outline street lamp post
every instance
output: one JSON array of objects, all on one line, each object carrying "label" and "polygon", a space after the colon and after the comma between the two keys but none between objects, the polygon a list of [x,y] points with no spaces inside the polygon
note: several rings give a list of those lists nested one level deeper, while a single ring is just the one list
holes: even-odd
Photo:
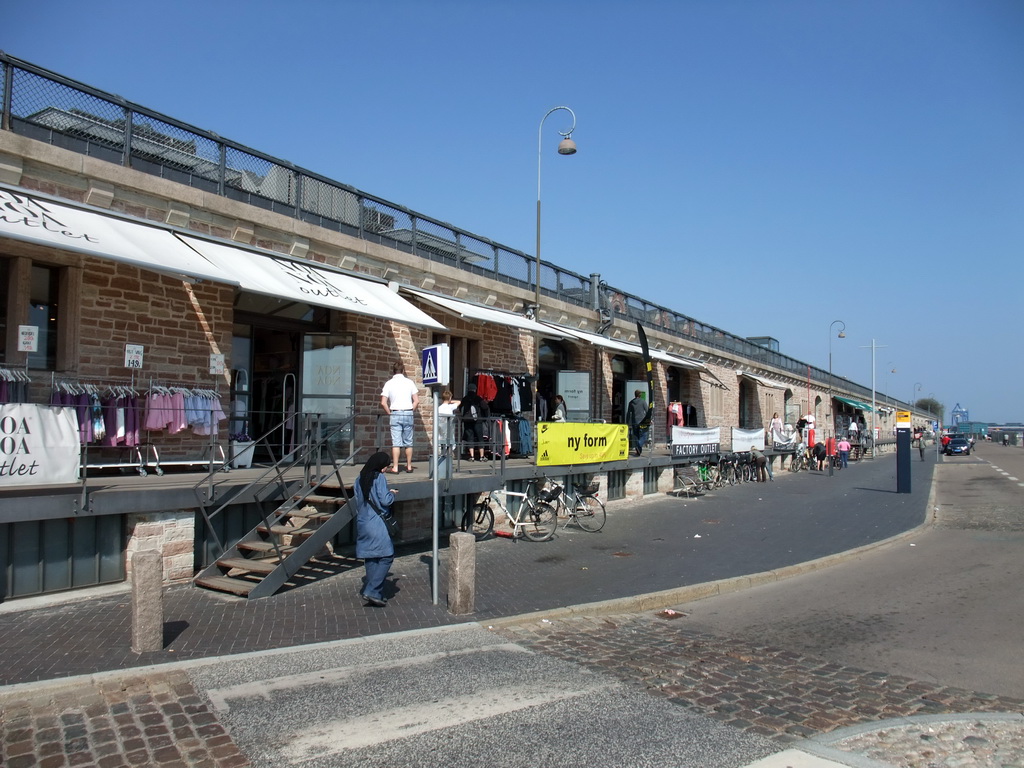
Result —
[{"label": "street lamp post", "polygon": [[574,113],[568,106],[556,106],[548,111],[541,120],[538,131],[538,184],[536,212],[536,244],[535,267],[535,296],[534,319],[539,321],[540,317],[541,289],[541,168],[542,146],[542,131],[545,120],[553,113],[560,110],[566,110],[572,117],[572,125],[567,132],[558,131],[563,138],[558,145],[558,153],[562,155],[571,155],[577,152],[576,144],[571,137],[576,125],[576,118]]},{"label": "street lamp post", "polygon": [[[845,323],[839,319],[830,323],[829,336],[829,385],[828,416],[833,434],[833,439],[835,436],[835,422],[834,417],[833,394],[832,355],[832,329],[837,324],[842,326],[837,334],[837,338],[845,338]],[[833,466],[833,458],[830,454],[829,458],[829,476],[832,477],[834,473]]]}]

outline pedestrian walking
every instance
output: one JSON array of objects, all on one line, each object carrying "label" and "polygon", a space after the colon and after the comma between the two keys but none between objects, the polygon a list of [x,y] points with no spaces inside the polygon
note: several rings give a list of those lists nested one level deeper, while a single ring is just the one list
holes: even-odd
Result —
[{"label": "pedestrian walking", "polygon": [[392,465],[383,471],[398,474],[401,470],[399,462],[401,451],[404,447],[406,460],[405,471],[411,473],[416,469],[412,464],[414,414],[418,404],[419,390],[415,383],[405,376],[404,362],[398,361],[392,365],[393,375],[385,384],[382,390],[380,400],[382,408],[390,417],[390,429],[392,445]]},{"label": "pedestrian walking", "polygon": [[923,432],[918,440],[918,444],[921,462],[925,460],[925,440]]},{"label": "pedestrian walking", "polygon": [[394,559],[394,548],[386,519],[392,516],[391,507],[394,502],[397,491],[388,488],[387,481],[383,474],[390,462],[390,458],[386,452],[377,452],[369,457],[361,471],[353,492],[357,515],[356,556],[364,561],[365,574],[363,588],[358,595],[370,605],[383,608],[388,602],[384,594],[384,586]]},{"label": "pedestrian walking", "polygon": [[839,469],[847,468],[849,456],[852,446],[848,439],[844,437],[837,442],[837,449],[839,457]]}]

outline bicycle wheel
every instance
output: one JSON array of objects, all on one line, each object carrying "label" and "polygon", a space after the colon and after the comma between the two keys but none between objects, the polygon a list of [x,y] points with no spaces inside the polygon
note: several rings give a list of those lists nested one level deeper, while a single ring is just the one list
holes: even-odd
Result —
[{"label": "bicycle wheel", "polygon": [[548,502],[538,502],[535,506],[523,512],[525,518],[521,529],[525,537],[532,541],[545,541],[553,538],[557,525],[557,512],[554,506]]},{"label": "bicycle wheel", "polygon": [[492,532],[494,524],[494,514],[489,504],[484,502],[480,502],[472,509],[465,512],[462,519],[460,527],[463,532],[472,532],[477,541],[484,539]]},{"label": "bicycle wheel", "polygon": [[576,500],[575,509],[575,520],[582,529],[589,532],[596,532],[603,528],[606,521],[606,512],[604,503],[597,497],[592,495],[579,495]]}]

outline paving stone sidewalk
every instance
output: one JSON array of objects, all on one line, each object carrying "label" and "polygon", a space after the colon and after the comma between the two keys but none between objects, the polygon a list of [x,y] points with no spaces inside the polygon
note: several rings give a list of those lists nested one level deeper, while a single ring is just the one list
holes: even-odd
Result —
[{"label": "paving stone sidewalk", "polygon": [[[496,627],[495,631],[512,641],[548,655],[575,662],[641,686],[692,711],[799,748],[808,739],[862,725],[865,732],[831,741],[835,748],[912,768],[939,766],[1024,766],[1024,720],[1014,719],[988,725],[989,739],[981,735],[986,729],[958,716],[982,713],[1024,713],[1024,701],[923,682],[911,678],[847,666],[774,647],[687,630],[682,609],[671,619],[652,613],[536,620]],[[900,718],[915,718],[919,724],[879,725]],[[961,720],[957,727],[948,726],[947,720]]]},{"label": "paving stone sidewalk", "polygon": [[97,766],[101,768],[124,768],[130,766],[160,766],[164,768],[239,768],[250,765],[210,708],[208,701],[196,691],[183,670],[81,681],[62,686],[23,687],[0,696],[0,764],[9,768],[62,768],[66,766]]}]

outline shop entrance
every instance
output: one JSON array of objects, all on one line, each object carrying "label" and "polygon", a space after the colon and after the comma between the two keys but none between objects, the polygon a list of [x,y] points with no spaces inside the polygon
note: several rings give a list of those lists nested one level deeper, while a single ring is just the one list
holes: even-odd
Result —
[{"label": "shop entrance", "polygon": [[[246,438],[260,441],[253,454],[257,463],[278,460],[291,454],[301,438],[297,413],[320,413],[325,429],[352,416],[354,391],[354,336],[348,333],[329,333],[330,310],[292,303],[287,317],[252,316],[245,312],[236,312],[232,353],[233,363],[229,431],[234,441]],[[351,454],[352,435],[350,429],[339,436],[334,447],[336,458]]]}]

